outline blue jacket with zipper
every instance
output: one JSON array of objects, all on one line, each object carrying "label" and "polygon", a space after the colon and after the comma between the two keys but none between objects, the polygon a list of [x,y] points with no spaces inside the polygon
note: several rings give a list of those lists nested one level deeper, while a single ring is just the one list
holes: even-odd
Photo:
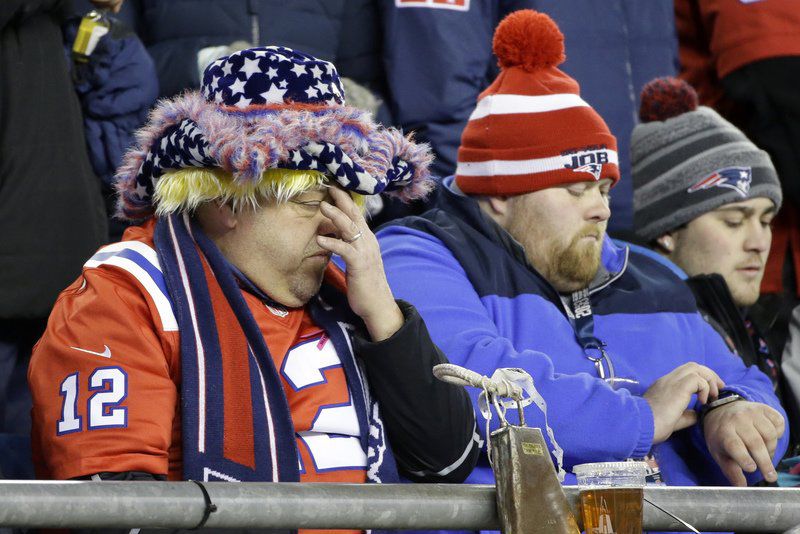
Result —
[{"label": "blue jacket with zipper", "polygon": [[[748,367],[728,350],[723,340],[700,316],[690,289],[662,263],[604,240],[600,273],[589,288],[595,338],[604,343],[617,377],[615,388],[602,379],[577,340],[569,310],[558,293],[527,263],[522,247],[482,212],[475,201],[452,190],[452,179],[447,179],[434,208],[421,216],[401,219],[377,232],[388,278],[395,296],[414,303],[428,326],[433,340],[453,362],[487,375],[502,367],[520,367],[529,372],[547,404],[549,423],[563,452],[566,470],[579,463],[644,457],[652,451],[667,485],[727,485],[726,479],[708,452],[699,424],[676,433],[666,442],[653,446],[653,414],[642,394],[658,379],[684,363],[695,361],[716,371],[729,389],[750,400],[765,403],[784,415],[768,378],[755,367]],[[493,483],[493,476],[485,455],[467,482]],[[534,404],[524,409],[528,426],[545,428],[544,416]],[[779,440],[774,459],[781,458],[787,446],[788,432]],[[752,483],[761,478],[756,472],[747,479]],[[477,407],[477,391],[471,391]]]}]

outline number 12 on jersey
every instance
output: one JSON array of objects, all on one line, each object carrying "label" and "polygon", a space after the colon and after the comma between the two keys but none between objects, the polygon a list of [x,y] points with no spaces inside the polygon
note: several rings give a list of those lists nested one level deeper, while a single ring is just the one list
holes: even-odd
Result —
[{"label": "number 12 on jersey", "polygon": [[[118,428],[127,426],[127,407],[119,406],[127,396],[128,378],[126,373],[119,367],[103,367],[94,369],[89,376],[87,387],[88,395],[86,414],[88,430],[107,428]],[[76,372],[67,376],[61,383],[59,394],[63,399],[62,403],[61,418],[57,423],[57,435],[63,435],[84,430],[83,425],[84,418],[79,413],[79,403],[81,395],[80,373]]]}]

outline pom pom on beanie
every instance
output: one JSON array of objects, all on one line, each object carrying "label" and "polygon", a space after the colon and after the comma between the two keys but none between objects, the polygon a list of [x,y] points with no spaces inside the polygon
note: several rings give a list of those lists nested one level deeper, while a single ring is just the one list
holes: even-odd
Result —
[{"label": "pom pom on beanie", "polygon": [[685,81],[672,77],[655,78],[645,85],[641,93],[641,101],[639,117],[642,122],[663,121],[697,109],[698,105],[698,97],[694,89]]},{"label": "pom pom on beanie", "polygon": [[493,41],[493,50],[498,59],[501,68],[519,67],[528,72],[532,72],[542,68],[554,67],[565,61],[564,46],[564,37],[556,24],[548,15],[530,10],[519,10],[505,17],[497,27]]}]

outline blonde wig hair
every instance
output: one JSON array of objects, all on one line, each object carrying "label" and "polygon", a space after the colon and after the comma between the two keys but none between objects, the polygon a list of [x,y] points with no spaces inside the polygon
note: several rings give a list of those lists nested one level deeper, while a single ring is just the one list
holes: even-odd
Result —
[{"label": "blonde wig hair", "polygon": [[[229,202],[235,212],[248,207],[256,209],[262,201],[281,203],[287,202],[304,192],[322,187],[331,187],[331,179],[322,172],[311,170],[297,170],[278,168],[271,168],[264,171],[259,182],[244,182],[235,180],[231,174],[219,168],[184,168],[167,171],[156,183],[154,196],[156,207],[156,214],[160,216],[182,211],[192,211],[202,204],[211,201]],[[356,204],[363,210],[365,203],[365,197],[357,193],[349,192]]]}]

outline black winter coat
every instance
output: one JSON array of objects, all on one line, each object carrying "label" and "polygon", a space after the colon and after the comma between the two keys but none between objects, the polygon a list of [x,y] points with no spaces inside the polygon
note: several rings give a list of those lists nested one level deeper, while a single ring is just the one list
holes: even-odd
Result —
[{"label": "black winter coat", "polygon": [[379,94],[383,93],[383,72],[380,62],[380,28],[375,0],[126,0],[119,16],[134,28],[147,47],[156,64],[160,85],[160,96],[170,97],[186,89],[198,88],[200,84],[197,63],[197,52],[206,47],[228,45],[236,41],[246,41],[256,46],[275,45],[286,46],[334,63],[341,76],[346,76]]},{"label": "black winter coat", "polygon": [[84,262],[107,238],[106,214],[98,180],[92,171],[87,155],[80,106],[72,83],[63,49],[61,28],[66,2],[62,0],[1,0],[0,5],[0,318],[46,318],[59,292],[77,277]]}]

